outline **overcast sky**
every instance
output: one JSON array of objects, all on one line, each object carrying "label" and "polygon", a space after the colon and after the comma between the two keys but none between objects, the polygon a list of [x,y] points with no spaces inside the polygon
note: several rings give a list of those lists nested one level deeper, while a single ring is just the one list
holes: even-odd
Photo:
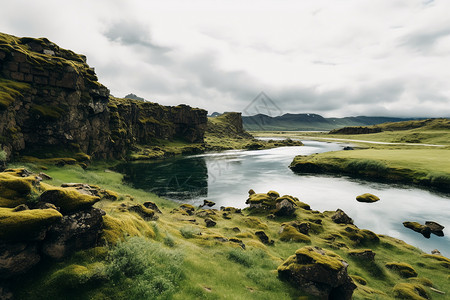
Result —
[{"label": "overcast sky", "polygon": [[367,0],[259,1],[207,0],[202,1],[96,0],[48,0],[32,1],[16,0],[2,2],[0,13],[0,31],[18,36],[46,37],[60,46],[87,55],[89,65],[95,68],[100,82],[107,86],[114,96],[122,97],[131,92],[151,101],[167,105],[185,104],[220,112],[226,111],[265,112],[264,104],[251,102],[263,90],[273,101],[266,101],[273,114],[289,113],[317,113],[329,117],[364,115],[379,116],[450,117],[450,0]]}]

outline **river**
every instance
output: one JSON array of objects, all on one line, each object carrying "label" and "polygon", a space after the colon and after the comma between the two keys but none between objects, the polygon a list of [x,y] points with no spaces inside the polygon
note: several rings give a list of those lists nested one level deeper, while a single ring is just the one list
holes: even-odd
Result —
[{"label": "river", "polygon": [[[341,176],[309,175],[299,175],[292,172],[288,167],[295,156],[342,150],[345,144],[313,141],[304,141],[304,147],[284,147],[272,149],[251,151],[235,150],[197,155],[178,157],[157,162],[139,162],[129,163],[118,166],[118,171],[125,174],[125,179],[135,187],[153,192],[163,197],[177,201],[199,205],[206,199],[216,203],[215,209],[223,206],[246,207],[247,191],[252,189],[259,193],[275,190],[281,194],[290,194],[309,204],[314,209],[320,211],[342,209],[351,217],[359,228],[369,229],[379,234],[385,234],[402,240],[419,248],[428,253],[436,248],[445,256],[450,257],[450,195],[441,194],[405,185],[378,183]],[[427,240],[420,234],[406,228],[401,224],[405,221],[414,221],[424,224],[425,221],[435,221],[446,227],[443,232],[447,235],[441,238],[433,235]],[[356,196],[364,193],[372,193],[380,197],[380,201],[373,203],[360,203],[355,200]]]}]

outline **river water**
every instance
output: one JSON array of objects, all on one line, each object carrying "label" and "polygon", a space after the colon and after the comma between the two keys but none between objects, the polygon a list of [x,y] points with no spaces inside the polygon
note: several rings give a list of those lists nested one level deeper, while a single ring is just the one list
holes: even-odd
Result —
[{"label": "river water", "polygon": [[[342,209],[351,217],[359,228],[369,229],[379,234],[384,234],[401,239],[429,253],[434,249],[439,249],[443,255],[450,257],[450,195],[445,195],[404,185],[380,183],[354,179],[345,176],[299,175],[292,172],[288,167],[295,156],[342,150],[345,144],[310,141],[304,141],[304,147],[283,147],[274,149],[250,151],[236,150],[173,158],[158,162],[139,162],[129,163],[118,166],[117,170],[125,175],[125,180],[137,188],[153,192],[163,197],[177,201],[199,205],[206,199],[216,202],[215,209],[224,206],[245,207],[249,188],[260,194],[272,190],[297,197],[304,202],[310,204],[311,208],[318,211]],[[441,238],[433,235],[427,240],[420,234],[406,228],[401,224],[405,221],[415,221],[422,224],[426,221],[435,221],[446,227],[443,232],[447,235]],[[372,193],[380,197],[380,201],[373,203],[358,203],[355,198],[362,193]]]}]

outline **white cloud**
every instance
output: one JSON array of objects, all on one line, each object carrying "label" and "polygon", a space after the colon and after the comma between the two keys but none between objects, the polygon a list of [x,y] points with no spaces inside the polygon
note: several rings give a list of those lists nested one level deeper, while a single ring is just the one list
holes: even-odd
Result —
[{"label": "white cloud", "polygon": [[221,0],[165,1],[131,0],[62,1],[52,0],[34,1],[14,0],[3,4],[0,13],[0,27],[3,32],[21,36],[45,36],[61,46],[87,55],[89,64],[95,67],[101,82],[108,86],[116,97],[132,92],[150,100],[172,105],[184,103],[214,111],[243,110],[260,91],[266,91],[284,112],[314,112],[329,116],[368,115],[415,116],[450,116],[450,90],[446,81],[450,74],[450,32],[450,1],[395,0],[299,1],[290,0],[230,1]]}]

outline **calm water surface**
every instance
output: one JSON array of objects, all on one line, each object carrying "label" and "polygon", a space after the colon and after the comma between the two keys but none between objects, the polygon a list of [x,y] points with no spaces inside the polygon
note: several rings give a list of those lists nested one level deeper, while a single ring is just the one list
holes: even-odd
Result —
[{"label": "calm water surface", "polygon": [[[384,184],[335,176],[299,175],[292,172],[288,167],[294,156],[341,150],[345,144],[308,141],[304,141],[305,147],[285,147],[267,150],[249,151],[235,150],[191,156],[179,157],[158,162],[148,162],[130,163],[119,166],[117,170],[125,174],[125,179],[135,187],[151,191],[166,198],[198,205],[202,204],[204,199],[214,201],[217,208],[224,206],[245,207],[249,189],[254,189],[258,194],[273,190],[298,197],[302,201],[311,205],[312,209],[323,211],[341,208],[353,219],[358,227],[368,229],[380,234],[384,234],[401,239],[428,252],[437,248],[446,256],[450,257],[450,196],[401,185]],[[432,235],[430,239],[426,239],[420,234],[402,226],[403,221],[416,221],[422,224],[426,221],[435,221],[446,227],[444,231],[446,237],[439,237]],[[375,203],[360,203],[355,200],[355,196],[368,192],[379,196],[381,200]]]}]

